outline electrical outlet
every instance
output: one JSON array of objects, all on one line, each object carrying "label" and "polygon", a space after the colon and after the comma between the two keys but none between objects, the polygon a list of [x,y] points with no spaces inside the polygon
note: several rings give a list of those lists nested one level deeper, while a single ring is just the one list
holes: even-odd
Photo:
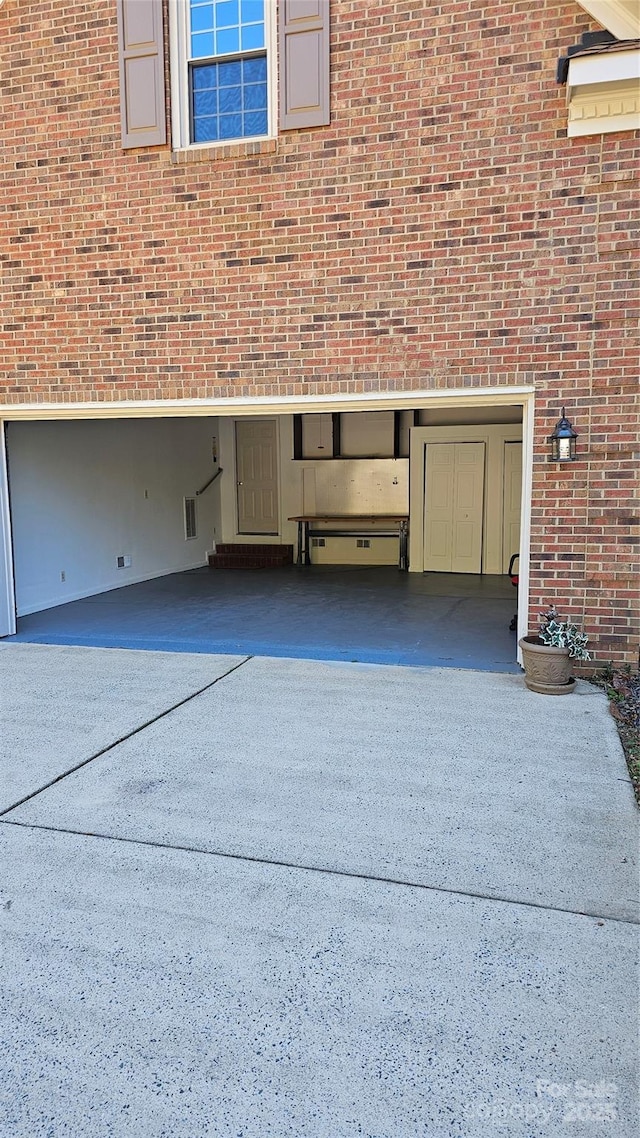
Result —
[{"label": "electrical outlet", "polygon": [[66,580],[66,571],[62,570],[60,573],[60,581],[64,583]]},{"label": "electrical outlet", "polygon": [[118,555],[116,564],[118,569],[131,567],[132,563],[132,557],[129,555]]}]

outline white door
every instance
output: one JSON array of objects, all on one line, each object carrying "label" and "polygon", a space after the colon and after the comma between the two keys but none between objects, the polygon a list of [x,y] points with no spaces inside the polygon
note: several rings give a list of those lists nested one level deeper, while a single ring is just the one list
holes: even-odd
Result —
[{"label": "white door", "polygon": [[522,442],[506,442],[504,448],[503,503],[503,572],[507,574],[511,555],[519,552],[520,538],[521,506],[522,482]]},{"label": "white door", "polygon": [[482,541],[484,494],[484,443],[439,443],[426,445],[425,480],[424,571],[466,573],[482,573]]},{"label": "white door", "polygon": [[0,637],[16,634],[16,624],[14,586],[8,481],[5,435],[5,424],[0,420]]},{"label": "white door", "polygon": [[278,534],[277,425],[276,420],[237,420],[236,425],[236,456],[238,523],[238,534]]}]

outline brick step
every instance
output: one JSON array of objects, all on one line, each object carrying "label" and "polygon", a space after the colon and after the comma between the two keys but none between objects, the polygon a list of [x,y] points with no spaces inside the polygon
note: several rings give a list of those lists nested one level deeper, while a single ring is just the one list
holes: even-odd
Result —
[{"label": "brick step", "polygon": [[268,544],[263,545],[249,544],[220,543],[216,548],[215,554],[210,554],[208,560],[209,568],[232,569],[246,569],[275,568],[293,563],[293,546]]}]

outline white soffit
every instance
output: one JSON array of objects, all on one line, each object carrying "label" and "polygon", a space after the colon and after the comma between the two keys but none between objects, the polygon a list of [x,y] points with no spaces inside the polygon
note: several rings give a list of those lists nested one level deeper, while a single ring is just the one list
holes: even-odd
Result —
[{"label": "white soffit", "polygon": [[640,5],[637,0],[577,0],[578,4],[596,20],[604,28],[612,33],[616,38],[622,40],[640,38]]}]

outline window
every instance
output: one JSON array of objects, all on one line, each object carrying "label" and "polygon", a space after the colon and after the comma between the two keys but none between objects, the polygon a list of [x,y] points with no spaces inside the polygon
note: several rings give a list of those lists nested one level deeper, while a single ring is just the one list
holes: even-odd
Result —
[{"label": "window", "polygon": [[329,0],[224,0],[170,0],[172,142],[174,149],[275,137],[277,131],[323,126],[329,122]]},{"label": "window", "polygon": [[[330,122],[329,86],[330,68],[329,34],[330,0],[169,0],[172,143],[174,150],[273,137],[276,132],[321,127]],[[163,0],[117,0],[122,136],[123,149],[166,144]]]},{"label": "window", "polygon": [[188,58],[191,141],[201,143],[265,136],[269,133],[268,114],[267,35],[264,0],[189,0]]}]

